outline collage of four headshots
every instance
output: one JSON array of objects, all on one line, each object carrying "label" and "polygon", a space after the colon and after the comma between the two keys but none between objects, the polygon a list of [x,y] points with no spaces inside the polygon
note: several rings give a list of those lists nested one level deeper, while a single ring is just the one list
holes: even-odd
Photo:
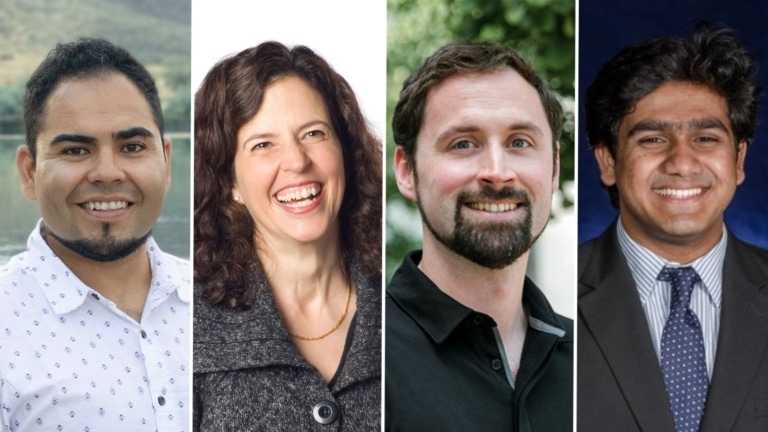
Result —
[{"label": "collage of four headshots", "polygon": [[0,221],[0,431],[8,431],[642,431],[768,431],[768,199],[768,121],[764,89],[768,84],[768,8],[756,0],[617,3],[604,0],[423,0],[238,2],[233,0],[0,1],[0,201],[5,202]]}]

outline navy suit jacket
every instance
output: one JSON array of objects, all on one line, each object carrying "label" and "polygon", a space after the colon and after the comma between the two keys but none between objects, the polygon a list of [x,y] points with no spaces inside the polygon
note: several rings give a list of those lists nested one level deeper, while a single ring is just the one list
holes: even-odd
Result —
[{"label": "navy suit jacket", "polygon": [[[579,431],[642,431],[655,432],[674,431],[674,422],[658,360],[654,350],[647,322],[631,272],[619,245],[614,222],[601,236],[579,247],[578,260],[578,290],[577,357],[578,361],[577,424]],[[729,234],[723,270],[723,296],[717,349],[701,432],[740,431],[768,431],[768,252],[748,244]]]}]

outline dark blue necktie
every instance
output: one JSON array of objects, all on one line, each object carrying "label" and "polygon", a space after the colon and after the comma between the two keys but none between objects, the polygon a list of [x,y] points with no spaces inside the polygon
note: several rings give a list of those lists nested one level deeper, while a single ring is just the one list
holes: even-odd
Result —
[{"label": "dark blue necktie", "polygon": [[690,308],[690,300],[694,286],[700,279],[693,267],[665,267],[658,276],[658,280],[672,283],[670,314],[663,331],[661,345],[661,367],[674,419],[677,432],[698,432],[703,414],[709,384],[701,326],[695,314]]}]

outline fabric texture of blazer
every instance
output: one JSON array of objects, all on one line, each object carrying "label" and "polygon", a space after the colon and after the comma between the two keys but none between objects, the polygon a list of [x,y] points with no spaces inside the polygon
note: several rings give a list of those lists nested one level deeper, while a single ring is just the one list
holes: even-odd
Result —
[{"label": "fabric texture of blazer", "polygon": [[[674,422],[658,359],[653,349],[650,333],[634,280],[619,244],[614,223],[599,237],[578,247],[578,291],[577,356],[578,360],[577,427],[579,431],[642,431],[657,432],[674,431]],[[717,349],[701,432],[740,431],[768,431],[768,251],[750,245],[729,234],[724,263],[722,305]]]},{"label": "fabric texture of blazer", "polygon": [[[301,356],[288,333],[276,306],[265,278],[256,271],[252,271],[251,286],[254,292],[250,310],[234,311],[202,301],[199,291],[195,293],[193,358],[194,370],[193,431],[371,431],[380,429],[381,399],[381,275],[366,276],[353,264],[351,274],[357,290],[357,310],[354,323],[347,338],[346,353],[332,381],[326,384],[318,371]],[[318,414],[322,406],[326,412],[322,415],[330,420],[321,424]]]}]

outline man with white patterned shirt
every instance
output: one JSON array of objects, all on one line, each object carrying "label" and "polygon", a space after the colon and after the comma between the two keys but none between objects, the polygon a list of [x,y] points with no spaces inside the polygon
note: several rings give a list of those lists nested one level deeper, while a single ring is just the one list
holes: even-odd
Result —
[{"label": "man with white patterned shirt", "polygon": [[125,50],[100,39],[84,39],[57,46],[38,67],[27,84],[23,107],[28,141],[18,149],[16,162],[25,195],[39,204],[42,218],[28,239],[28,250],[12,258],[0,272],[0,427],[4,430],[102,430],[111,427],[121,430],[188,430],[190,278],[189,263],[161,252],[149,233],[159,217],[170,182],[171,142],[163,136],[163,119],[156,87],[150,74]]}]

